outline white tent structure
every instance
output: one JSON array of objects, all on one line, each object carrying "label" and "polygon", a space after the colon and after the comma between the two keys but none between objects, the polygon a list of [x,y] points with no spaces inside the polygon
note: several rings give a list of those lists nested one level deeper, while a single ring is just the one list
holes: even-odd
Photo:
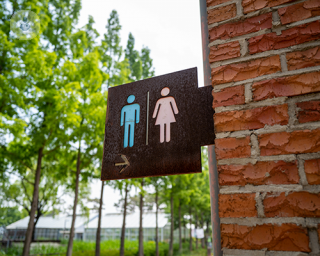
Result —
[{"label": "white tent structure", "polygon": [[[35,230],[35,240],[59,240],[63,238],[67,239],[69,236],[69,231],[71,226],[72,216],[60,215],[55,216],[50,216],[40,217]],[[11,224],[6,227],[6,236],[11,240],[24,240],[29,220],[29,216],[25,218]],[[92,220],[93,220],[99,216],[96,214],[89,217],[77,216],[75,224],[75,239],[83,239],[83,235],[86,224]]]},{"label": "white tent structure", "polygon": [[[101,240],[116,240],[120,239],[121,234],[121,230],[123,222],[123,213],[107,213],[102,216],[101,223]],[[139,228],[139,211],[135,211],[137,212],[127,214],[126,219],[126,223],[125,240],[138,240]],[[147,212],[143,214],[143,237],[145,241],[155,240],[156,216],[154,212]],[[168,241],[170,234],[170,223],[167,217],[164,213],[158,213],[158,233],[159,241]],[[95,241],[96,237],[96,233],[98,224],[98,217],[88,223],[85,229],[84,236],[84,240]],[[178,234],[176,229],[175,236],[179,235]]]}]

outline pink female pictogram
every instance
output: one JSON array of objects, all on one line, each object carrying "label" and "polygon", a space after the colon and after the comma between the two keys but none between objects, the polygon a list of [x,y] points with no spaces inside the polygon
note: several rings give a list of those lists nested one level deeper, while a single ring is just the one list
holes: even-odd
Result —
[{"label": "pink female pictogram", "polygon": [[[160,143],[164,142],[165,131],[164,127],[166,126],[166,142],[170,142],[170,124],[176,122],[176,120],[174,114],[178,114],[179,113],[175,99],[171,96],[168,96],[170,97],[161,98],[157,101],[153,114],[153,118],[157,117],[155,125],[160,125]],[[161,94],[162,96],[166,96],[169,94],[170,90],[167,86],[161,90]]]}]

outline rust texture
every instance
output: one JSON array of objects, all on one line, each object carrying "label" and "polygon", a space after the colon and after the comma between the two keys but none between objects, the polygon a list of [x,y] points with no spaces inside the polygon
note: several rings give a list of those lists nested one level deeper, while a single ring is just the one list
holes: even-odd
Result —
[{"label": "rust texture", "polygon": [[[197,69],[194,68],[123,85],[109,89],[108,98],[108,104],[101,178],[103,180],[123,179],[156,176],[183,174],[201,172],[201,146],[214,143],[214,137],[213,116],[211,87],[206,87],[198,88],[197,81]],[[157,101],[162,98],[161,91],[164,87],[168,87],[170,91],[169,95],[175,99],[179,112],[175,116],[176,122],[171,123],[171,141],[160,143],[160,130],[159,125],[155,125],[156,121],[152,116]],[[121,111],[124,106],[128,105],[127,99],[130,94],[135,96],[134,103],[140,104],[140,122],[135,124],[134,141],[134,145],[125,148],[123,144],[124,136],[124,126],[120,126]],[[150,96],[149,100],[148,145],[146,145],[147,121],[147,95],[148,91]],[[116,163],[125,163],[121,155],[125,155],[131,165],[120,173],[124,165],[115,166]]]}]

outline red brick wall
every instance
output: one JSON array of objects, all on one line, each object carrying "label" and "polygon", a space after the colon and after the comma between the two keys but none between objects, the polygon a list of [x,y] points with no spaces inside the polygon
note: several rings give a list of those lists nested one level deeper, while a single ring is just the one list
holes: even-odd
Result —
[{"label": "red brick wall", "polygon": [[213,102],[216,139],[216,152],[219,176],[220,193],[219,198],[219,212],[221,223],[221,243],[224,255],[270,255],[274,256],[299,255],[320,255],[320,72],[320,0],[207,0],[210,47],[209,58],[212,70]]}]

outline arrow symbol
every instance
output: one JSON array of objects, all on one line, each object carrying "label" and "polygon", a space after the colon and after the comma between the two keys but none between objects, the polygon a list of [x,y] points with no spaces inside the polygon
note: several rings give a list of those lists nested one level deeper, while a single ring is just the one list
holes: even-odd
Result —
[{"label": "arrow symbol", "polygon": [[119,154],[121,157],[125,162],[121,163],[115,163],[115,166],[124,166],[120,171],[121,174],[126,168],[130,166],[130,163],[128,159],[125,155]]}]

